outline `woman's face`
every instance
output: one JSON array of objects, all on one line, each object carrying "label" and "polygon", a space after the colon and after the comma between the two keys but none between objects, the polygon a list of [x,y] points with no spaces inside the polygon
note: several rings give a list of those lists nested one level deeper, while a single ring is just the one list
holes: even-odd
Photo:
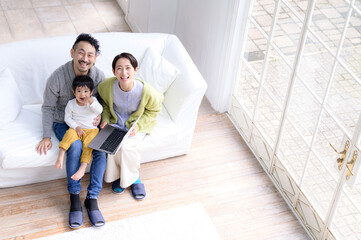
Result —
[{"label": "woman's face", "polygon": [[136,73],[138,69],[137,67],[135,70],[128,58],[121,58],[119,59],[118,59],[115,65],[115,70],[114,68],[113,73],[118,80],[120,85],[123,86],[132,86],[134,80],[134,76]]}]

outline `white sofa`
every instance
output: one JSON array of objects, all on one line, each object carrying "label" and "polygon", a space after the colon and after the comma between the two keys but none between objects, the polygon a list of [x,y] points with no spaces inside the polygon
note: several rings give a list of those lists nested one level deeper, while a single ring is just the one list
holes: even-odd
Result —
[{"label": "white sofa", "polygon": [[[71,59],[70,50],[76,38],[76,35],[50,38],[34,39],[0,45],[0,188],[22,185],[62,178],[66,176],[64,169],[59,170],[54,167],[58,151],[58,141],[53,133],[52,138],[53,147],[46,155],[39,156],[34,149],[42,137],[41,107],[44,87],[50,74],[58,67]],[[92,35],[100,42],[101,55],[97,59],[96,66],[103,70],[107,78],[112,76],[111,63],[115,55],[124,52],[132,53],[140,62],[139,76],[146,81],[148,81],[165,94],[163,109],[159,115],[157,124],[147,143],[141,147],[142,163],[163,159],[174,156],[185,154],[189,152],[199,107],[207,87],[206,83],[178,38],[173,35],[153,33],[97,33]]]}]

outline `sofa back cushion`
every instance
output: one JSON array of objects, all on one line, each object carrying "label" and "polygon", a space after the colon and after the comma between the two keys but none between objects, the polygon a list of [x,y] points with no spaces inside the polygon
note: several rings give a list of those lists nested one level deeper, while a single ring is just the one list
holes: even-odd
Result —
[{"label": "sofa back cushion", "polygon": [[0,129],[8,128],[8,124],[12,122],[18,115],[21,110],[23,102],[21,94],[13,76],[8,68],[4,68],[0,73]]},{"label": "sofa back cushion", "polygon": [[161,93],[165,93],[173,82],[174,82],[177,77],[179,70],[166,59],[157,52],[151,48],[148,48],[144,55],[143,59],[141,61],[136,77],[138,77],[151,85]]},{"label": "sofa back cushion", "polygon": [[42,103],[43,93],[47,79],[51,73],[58,67],[71,59],[70,54],[70,50],[74,37],[57,37],[59,38],[38,39],[34,39],[0,45],[0,65],[9,68],[14,77],[14,78],[17,83],[24,100],[24,104],[37,104]]},{"label": "sofa back cushion", "polygon": [[[0,45],[0,69],[5,67],[9,68],[12,73],[22,95],[25,104],[41,104],[43,100],[43,92],[48,78],[53,71],[66,62],[71,60],[70,51],[77,35],[71,35],[49,38],[33,39],[5,44]],[[96,62],[95,65],[103,71],[107,77],[113,76],[111,66],[112,61],[114,57],[122,52],[128,52],[134,55],[140,62],[145,52],[145,50],[151,46],[155,51],[162,52],[168,37],[170,37],[166,34],[154,33],[150,34],[132,33],[97,33],[91,34],[99,41],[101,53]]]}]

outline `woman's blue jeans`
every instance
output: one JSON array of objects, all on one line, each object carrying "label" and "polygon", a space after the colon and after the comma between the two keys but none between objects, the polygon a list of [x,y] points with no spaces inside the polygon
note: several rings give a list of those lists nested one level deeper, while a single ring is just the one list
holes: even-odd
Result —
[{"label": "woman's blue jeans", "polygon": [[[90,169],[90,182],[88,187],[87,198],[97,199],[101,189],[102,189],[103,177],[106,166],[106,153],[94,150],[93,150],[92,154],[93,158]],[[67,182],[68,192],[72,194],[79,194],[81,190],[81,185],[80,180],[75,180],[71,179],[72,175],[77,172],[80,166],[80,158],[82,151],[82,144],[81,140],[76,140],[69,148],[66,153],[67,158],[66,160],[66,164]],[[69,128],[66,123],[62,123],[54,122],[53,127],[55,134],[59,141],[61,141],[65,133]]]}]

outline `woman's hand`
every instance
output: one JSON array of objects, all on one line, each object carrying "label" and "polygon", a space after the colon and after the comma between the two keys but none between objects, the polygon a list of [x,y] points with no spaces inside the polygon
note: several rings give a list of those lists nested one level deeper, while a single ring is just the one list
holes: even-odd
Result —
[{"label": "woman's hand", "polygon": [[107,124],[108,126],[108,122],[105,121],[101,123],[100,128],[103,129]]},{"label": "woman's hand", "polygon": [[139,129],[137,124],[136,126],[135,124],[135,126],[130,134],[130,136],[135,136],[137,133]]}]

